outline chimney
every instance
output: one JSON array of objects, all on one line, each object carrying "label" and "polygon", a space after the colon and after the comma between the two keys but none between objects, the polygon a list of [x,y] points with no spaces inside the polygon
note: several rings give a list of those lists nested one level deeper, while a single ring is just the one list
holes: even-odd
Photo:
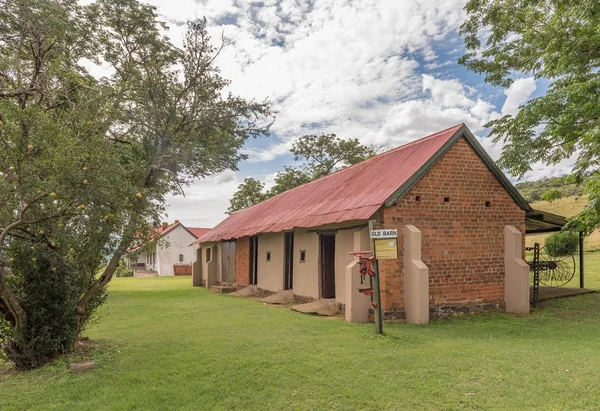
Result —
[{"label": "chimney", "polygon": [[168,228],[169,224],[168,222],[163,222],[162,224],[162,228],[164,229]]},{"label": "chimney", "polygon": [[175,224],[178,224],[180,221],[179,220],[175,220]]}]

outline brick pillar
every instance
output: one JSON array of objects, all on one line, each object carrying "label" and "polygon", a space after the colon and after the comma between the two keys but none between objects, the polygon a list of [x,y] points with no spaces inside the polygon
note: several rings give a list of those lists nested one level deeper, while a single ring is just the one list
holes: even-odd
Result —
[{"label": "brick pillar", "polygon": [[523,253],[522,233],[513,226],[505,226],[504,230],[505,238],[505,295],[506,311],[513,313],[529,313],[530,305],[529,266],[521,257]]},{"label": "brick pillar", "polygon": [[404,230],[404,297],[406,320],[408,324],[427,324],[429,321],[429,269],[421,260],[421,231],[411,225],[405,225]]},{"label": "brick pillar", "polygon": [[[353,322],[364,323],[368,322],[368,318],[370,305],[370,297],[363,294],[358,291],[359,288],[369,288],[366,284],[360,284],[360,276],[358,258],[354,258],[356,259],[346,267],[345,280],[345,317],[346,321]],[[368,232],[365,228],[354,232],[354,251],[368,251],[370,246]]]}]

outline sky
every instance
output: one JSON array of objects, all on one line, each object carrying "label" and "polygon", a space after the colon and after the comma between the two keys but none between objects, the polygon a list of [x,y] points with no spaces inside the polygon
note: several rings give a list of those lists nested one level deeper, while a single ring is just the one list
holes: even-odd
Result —
[{"label": "sky", "polygon": [[[269,99],[278,113],[269,136],[248,141],[243,150],[249,159],[240,163],[238,171],[230,171],[198,181],[187,188],[185,197],[169,197],[165,221],[180,220],[188,226],[213,227],[225,218],[229,200],[245,177],[253,177],[272,185],[275,174],[294,162],[289,150],[295,138],[307,134],[335,133],[341,138],[357,138],[364,144],[383,143],[392,148],[463,122],[467,125],[494,159],[499,157],[502,147],[486,138],[485,123],[506,114],[516,114],[521,104],[545,91],[546,85],[530,77],[520,76],[507,90],[484,84],[482,77],[459,65],[456,60],[464,54],[463,40],[459,34],[459,27],[465,19],[464,0],[272,0],[254,1],[232,0],[150,0],[170,28],[167,34],[175,44],[181,44],[187,21],[206,16],[212,38],[218,45],[223,34],[229,43],[217,60],[223,76],[231,80],[230,92],[248,99]],[[536,163],[524,179],[531,180],[567,173],[573,165],[568,160],[551,168]]]}]

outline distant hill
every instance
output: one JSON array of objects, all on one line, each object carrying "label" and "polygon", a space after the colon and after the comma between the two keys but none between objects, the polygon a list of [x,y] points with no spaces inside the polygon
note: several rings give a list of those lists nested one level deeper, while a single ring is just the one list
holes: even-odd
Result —
[{"label": "distant hill", "polygon": [[546,193],[550,190],[555,190],[559,191],[561,197],[568,197],[577,196],[579,197],[583,195],[583,187],[579,186],[572,182],[571,176],[564,176],[560,177],[552,177],[546,178],[536,181],[518,183],[514,185],[528,202],[533,202],[542,200],[545,193]]}]

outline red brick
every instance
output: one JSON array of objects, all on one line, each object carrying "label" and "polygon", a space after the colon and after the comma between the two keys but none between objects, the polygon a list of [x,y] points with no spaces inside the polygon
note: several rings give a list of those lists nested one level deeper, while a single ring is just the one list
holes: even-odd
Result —
[{"label": "red brick", "polygon": [[[525,233],[525,213],[516,203],[466,141],[461,138],[395,206],[383,208],[382,222],[386,228],[399,228],[399,261],[385,260],[381,262],[382,306],[384,311],[403,311],[403,247],[402,228],[409,223],[422,231],[422,260],[429,268],[430,307],[451,306],[468,306],[495,303],[502,308],[504,303],[504,225],[511,225]],[[491,201],[491,207],[484,206],[486,201]],[[450,197],[450,202],[444,202],[444,197]],[[420,201],[415,201],[415,196],[420,196]]]}]

